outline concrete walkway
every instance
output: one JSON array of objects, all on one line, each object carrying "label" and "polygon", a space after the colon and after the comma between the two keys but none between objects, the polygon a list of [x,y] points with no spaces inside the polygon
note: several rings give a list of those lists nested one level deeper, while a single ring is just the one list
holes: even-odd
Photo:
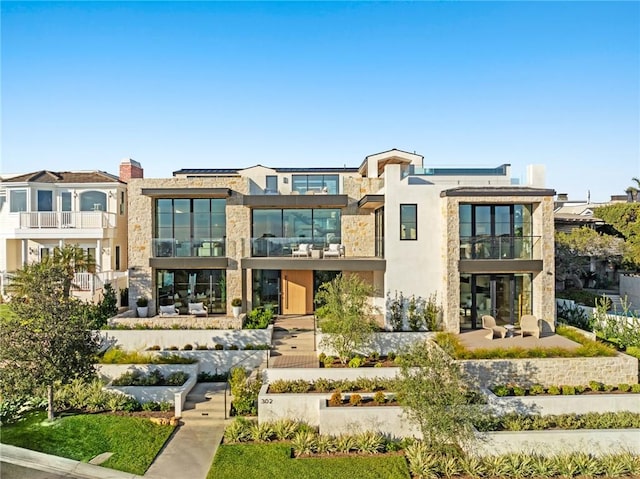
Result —
[{"label": "concrete walkway", "polygon": [[[147,479],[173,479],[178,478],[205,479],[210,468],[214,456],[223,437],[224,429],[230,420],[224,420],[225,412],[224,407],[225,383],[198,383],[189,394],[183,412],[180,426],[165,445],[144,476]],[[231,400],[227,398],[227,406]]]}]

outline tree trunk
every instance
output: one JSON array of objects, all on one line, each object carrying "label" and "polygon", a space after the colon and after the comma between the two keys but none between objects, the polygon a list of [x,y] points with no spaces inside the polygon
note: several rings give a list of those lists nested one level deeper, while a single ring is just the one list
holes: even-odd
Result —
[{"label": "tree trunk", "polygon": [[53,422],[54,418],[53,389],[53,384],[49,384],[47,387],[47,397],[48,405],[47,409],[48,415],[48,420]]}]

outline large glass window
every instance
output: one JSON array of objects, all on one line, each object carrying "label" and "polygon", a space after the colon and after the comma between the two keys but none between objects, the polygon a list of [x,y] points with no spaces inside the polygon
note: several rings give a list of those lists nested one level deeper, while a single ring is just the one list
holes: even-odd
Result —
[{"label": "large glass window", "polygon": [[200,256],[224,256],[226,231],[226,199],[210,198],[181,199],[157,199],[155,206],[155,252],[156,256],[168,257],[173,256],[181,257]]},{"label": "large glass window", "polygon": [[460,254],[462,259],[511,259],[518,258],[531,259],[533,241],[532,232],[532,205],[528,204],[502,205],[483,205],[461,204],[459,210]]},{"label": "large glass window", "polygon": [[50,190],[37,190],[37,210],[41,212],[48,212],[53,211],[53,192]]},{"label": "large glass window", "polygon": [[209,313],[226,313],[226,272],[222,270],[156,270],[156,296],[159,306],[174,305],[178,308],[181,314],[188,314],[188,303],[202,302],[207,308]]},{"label": "large glass window", "polygon": [[10,212],[23,212],[27,211],[27,194],[26,190],[10,190],[9,200],[10,206]]},{"label": "large glass window", "polygon": [[292,175],[292,191],[296,191],[301,194],[305,194],[309,191],[316,193],[338,194],[339,190],[339,175],[333,174],[329,174],[325,175]]},{"label": "large glass window", "polygon": [[267,175],[266,178],[265,193],[270,194],[277,194],[278,192],[278,186],[277,181],[278,177],[274,175]]},{"label": "large glass window", "polygon": [[286,256],[291,255],[291,248],[296,246],[300,243],[311,243],[316,248],[320,249],[333,243],[341,244],[341,211],[337,209],[255,209],[252,213],[252,256]]},{"label": "large glass window", "polygon": [[98,191],[87,191],[80,194],[80,211],[107,211],[107,197],[106,193]]},{"label": "large glass window", "polygon": [[400,207],[400,240],[417,240],[417,204],[402,204]]}]

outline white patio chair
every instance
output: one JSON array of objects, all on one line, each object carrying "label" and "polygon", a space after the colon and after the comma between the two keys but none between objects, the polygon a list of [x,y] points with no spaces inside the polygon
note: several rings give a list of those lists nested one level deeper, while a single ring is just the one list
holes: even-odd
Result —
[{"label": "white patio chair", "polygon": [[345,249],[344,245],[340,244],[333,244],[332,242],[324,252],[324,257],[341,257],[345,256]]},{"label": "white patio chair", "polygon": [[303,243],[302,243],[298,245],[298,249],[292,251],[292,256],[295,257],[307,257],[311,256],[311,244]]}]

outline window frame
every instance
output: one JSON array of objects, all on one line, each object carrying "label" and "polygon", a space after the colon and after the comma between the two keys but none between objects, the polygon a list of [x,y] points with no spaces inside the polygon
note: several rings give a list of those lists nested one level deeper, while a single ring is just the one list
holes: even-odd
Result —
[{"label": "window frame", "polygon": [[[399,237],[400,241],[417,241],[418,237],[418,222],[417,203],[401,203],[399,211],[399,222],[400,226],[399,231]],[[413,222],[405,218],[406,213],[404,210],[408,207],[413,207]],[[410,230],[411,226],[415,226],[415,237],[411,237],[406,233]],[[404,228],[405,237],[403,237],[403,226]]]}]

